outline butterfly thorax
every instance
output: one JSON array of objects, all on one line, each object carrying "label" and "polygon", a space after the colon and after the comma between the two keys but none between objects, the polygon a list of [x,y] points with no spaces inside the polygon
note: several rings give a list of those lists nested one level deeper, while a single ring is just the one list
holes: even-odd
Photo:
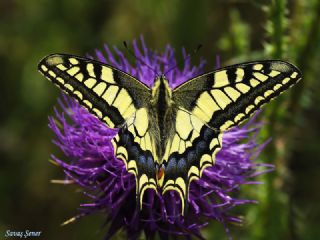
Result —
[{"label": "butterfly thorax", "polygon": [[149,123],[151,136],[155,145],[158,162],[160,164],[164,161],[163,157],[164,155],[166,146],[174,134],[175,129],[174,120],[176,116],[177,109],[176,105],[172,99],[172,90],[169,85],[168,81],[163,75],[155,79],[154,85],[152,89],[152,97],[149,111],[150,119]]}]

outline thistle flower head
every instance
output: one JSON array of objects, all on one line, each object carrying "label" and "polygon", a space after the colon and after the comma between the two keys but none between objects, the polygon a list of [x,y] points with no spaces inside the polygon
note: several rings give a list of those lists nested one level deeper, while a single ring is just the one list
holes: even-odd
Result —
[{"label": "thistle flower head", "polygon": [[[52,155],[53,160],[62,167],[66,175],[66,179],[73,182],[81,187],[90,200],[90,203],[81,204],[79,217],[101,211],[105,212],[108,227],[107,238],[111,237],[120,229],[125,230],[129,239],[137,239],[143,231],[149,240],[158,234],[163,240],[170,236],[183,235],[187,237],[194,236],[202,238],[200,229],[207,225],[208,221],[215,220],[224,223],[233,222],[237,223],[241,222],[241,218],[232,215],[231,209],[242,204],[253,203],[253,200],[239,199],[235,195],[243,184],[257,184],[251,178],[263,172],[258,172],[258,167],[262,165],[254,162],[252,158],[263,148],[255,142],[254,134],[259,130],[259,126],[251,121],[240,127],[235,128],[223,134],[223,147],[217,155],[215,165],[206,169],[201,179],[191,182],[189,194],[189,208],[185,215],[181,215],[180,199],[177,193],[173,191],[163,195],[150,189],[146,191],[141,211],[137,206],[134,174],[128,173],[122,160],[118,159],[114,156],[111,141],[118,130],[109,129],[105,124],[89,113],[71,98],[64,96],[59,101],[61,110],[55,109],[55,116],[49,118],[49,125],[56,136],[54,142],[63,152],[65,156],[64,161]],[[115,48],[111,51],[107,45],[104,52],[96,51],[95,59],[113,66],[130,74],[149,86],[153,85],[155,73],[151,68],[158,72],[165,72],[171,69],[166,76],[172,88],[202,73],[206,62],[202,59],[198,66],[192,66],[186,52],[183,50],[184,65],[182,69],[172,67],[176,66],[176,62],[174,49],[169,44],[161,54],[147,48],[142,38],[140,48],[136,41],[133,41],[133,50],[136,57],[144,62],[137,60],[133,66],[119,49]],[[267,167],[271,166],[263,164]]]}]

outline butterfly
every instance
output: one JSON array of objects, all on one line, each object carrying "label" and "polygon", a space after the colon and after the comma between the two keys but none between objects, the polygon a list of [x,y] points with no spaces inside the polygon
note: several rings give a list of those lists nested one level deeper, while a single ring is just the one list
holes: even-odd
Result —
[{"label": "butterfly", "polygon": [[169,85],[168,81],[164,75],[160,75],[155,78],[153,88],[149,87],[132,76],[112,66],[90,59],[72,55],[62,54],[52,54],[40,61],[38,68],[41,73],[66,93],[75,99],[90,112],[102,121],[110,128],[118,128],[119,132],[112,140],[115,156],[123,161],[128,172],[135,174],[137,201],[141,209],[144,193],[147,189],[153,189],[164,194],[170,190],[177,191],[181,199],[181,211],[183,215],[188,201],[190,183],[200,178],[206,168],[214,165],[217,152],[222,148],[222,136],[225,131],[240,124],[265,104],[296,83],[301,79],[301,73],[296,67],[289,63],[277,60],[256,61],[229,66],[199,76],[191,79],[173,89]]}]

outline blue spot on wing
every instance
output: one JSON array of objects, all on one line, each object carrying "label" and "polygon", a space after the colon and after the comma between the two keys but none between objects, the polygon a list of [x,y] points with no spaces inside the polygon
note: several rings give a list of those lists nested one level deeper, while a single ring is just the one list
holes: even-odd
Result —
[{"label": "blue spot on wing", "polygon": [[184,158],[182,158],[178,161],[177,166],[177,171],[179,172],[183,172],[187,171],[187,164]]},{"label": "blue spot on wing", "polygon": [[177,165],[176,160],[175,158],[170,158],[170,160],[169,160],[167,165],[165,169],[166,174],[174,174],[176,173],[176,169]]}]

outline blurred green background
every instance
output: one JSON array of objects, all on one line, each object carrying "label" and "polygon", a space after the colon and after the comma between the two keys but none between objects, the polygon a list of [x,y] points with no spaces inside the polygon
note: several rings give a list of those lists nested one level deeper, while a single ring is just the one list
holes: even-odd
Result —
[{"label": "blurred green background", "polygon": [[[213,70],[216,54],[220,54],[223,66],[248,60],[267,59],[281,59],[290,61],[301,69],[304,79],[296,86],[264,109],[260,119],[268,123],[261,132],[261,142],[272,136],[272,141],[260,157],[261,161],[276,164],[276,171],[260,178],[266,184],[243,188],[243,197],[259,199],[260,204],[237,208],[235,212],[242,214],[246,220],[243,227],[230,227],[235,239],[320,239],[320,51],[320,0],[276,0],[272,1],[228,0],[209,1],[179,0],[150,0],[98,1],[0,0],[0,61],[1,70],[0,165],[0,239],[4,239],[5,230],[25,230],[42,231],[42,239],[102,239],[106,230],[102,228],[104,215],[91,216],[64,227],[59,226],[63,221],[76,214],[79,203],[86,201],[77,187],[51,184],[49,180],[63,178],[62,171],[48,162],[50,152],[59,155],[59,150],[51,142],[53,135],[47,126],[47,117],[52,114],[59,92],[36,71],[38,61],[45,55],[56,52],[79,54],[94,53],[94,49],[102,49],[104,43],[117,46],[124,51],[122,41],[130,41],[143,35],[149,47],[161,51],[168,42],[179,52],[182,46],[191,51],[200,43],[205,47],[191,60],[197,64],[201,55],[207,60],[206,70]],[[203,232],[208,239],[227,239],[223,225],[213,222]],[[182,61],[182,56],[178,54],[178,58]]]}]

